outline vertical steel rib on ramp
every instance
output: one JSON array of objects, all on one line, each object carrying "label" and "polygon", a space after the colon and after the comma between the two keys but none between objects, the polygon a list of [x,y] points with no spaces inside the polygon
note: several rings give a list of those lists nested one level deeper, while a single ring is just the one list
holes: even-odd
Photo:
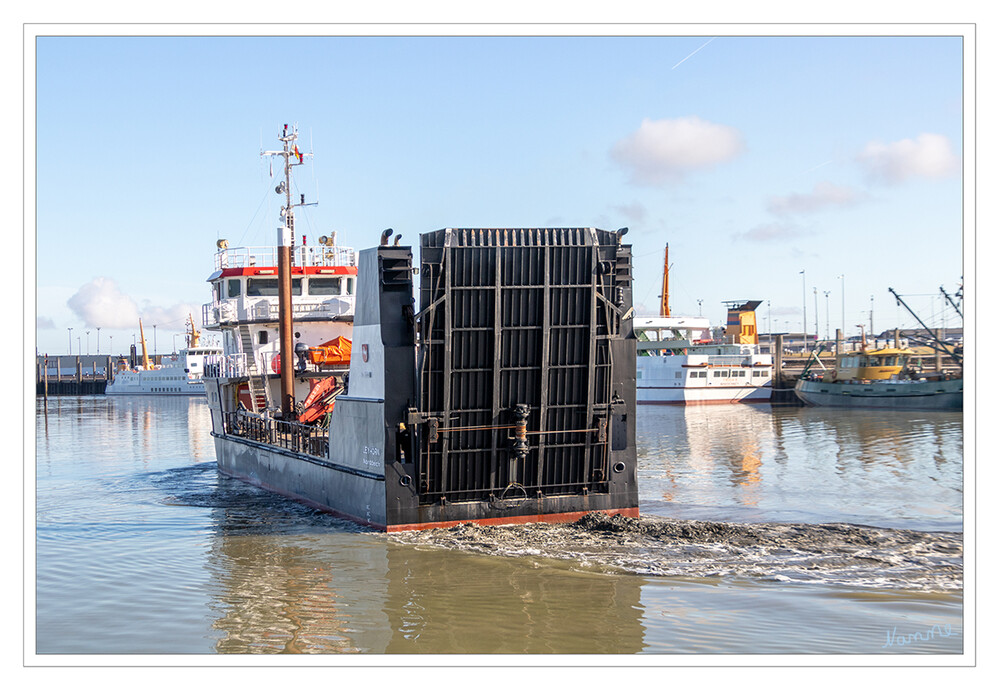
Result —
[{"label": "vertical steel rib on ramp", "polygon": [[[629,410],[633,415],[633,402],[617,396],[613,381],[634,380],[634,357],[630,357],[631,372],[615,367],[614,351],[627,352],[623,329],[631,307],[630,248],[621,244],[621,234],[590,228],[446,229],[421,236],[419,352],[419,408],[428,425],[420,440],[418,490],[421,504],[609,492],[610,451],[625,448]],[[526,406],[526,432],[516,406]]]}]

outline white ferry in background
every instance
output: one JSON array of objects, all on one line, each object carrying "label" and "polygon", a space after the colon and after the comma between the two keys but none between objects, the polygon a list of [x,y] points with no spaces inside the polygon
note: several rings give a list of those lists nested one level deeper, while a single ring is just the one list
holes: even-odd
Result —
[{"label": "white ferry in background", "polygon": [[152,364],[148,355],[140,319],[140,336],[142,347],[142,365],[133,369],[129,368],[126,360],[121,360],[111,382],[106,386],[105,395],[199,396],[205,393],[203,378],[206,358],[219,356],[222,351],[217,347],[199,346],[200,334],[194,327],[193,318],[189,318],[188,331],[186,338],[187,346],[174,355],[163,357],[159,365]]},{"label": "white ferry in background", "polygon": [[638,341],[638,354],[636,368],[637,404],[691,404],[757,402],[769,402],[772,391],[773,367],[772,355],[760,352],[755,314],[760,301],[728,302],[727,324],[722,340],[713,339],[708,319],[701,317],[671,316],[669,306],[669,265],[667,244],[664,265],[660,317],[635,317],[634,328]]},{"label": "white ferry in background", "polygon": [[770,402],[773,373],[772,355],[760,352],[756,334],[755,309],[761,302],[730,303],[727,328],[723,340],[712,340],[709,321],[701,317],[635,317],[634,329],[638,338],[637,379],[637,404],[692,404],[758,402]]}]

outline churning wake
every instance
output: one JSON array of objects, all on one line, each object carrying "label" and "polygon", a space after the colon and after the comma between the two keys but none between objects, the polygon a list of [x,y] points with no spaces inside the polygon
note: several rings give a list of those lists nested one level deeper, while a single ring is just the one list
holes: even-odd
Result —
[{"label": "churning wake", "polygon": [[865,587],[945,592],[961,591],[963,584],[963,534],[951,532],[925,532],[844,524],[747,524],[683,520],[655,517],[630,518],[591,513],[574,523],[492,527],[468,523],[450,528],[393,534],[393,538],[406,543],[500,555],[574,560],[581,568],[621,571],[650,576],[749,578],[794,583],[838,584]]}]

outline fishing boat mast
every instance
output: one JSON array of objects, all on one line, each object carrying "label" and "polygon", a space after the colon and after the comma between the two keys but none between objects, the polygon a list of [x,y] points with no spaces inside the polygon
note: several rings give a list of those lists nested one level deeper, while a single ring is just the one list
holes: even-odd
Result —
[{"label": "fishing boat mast", "polygon": [[284,160],[284,180],[275,187],[275,192],[285,196],[285,203],[280,213],[283,223],[278,229],[278,263],[279,321],[281,394],[282,419],[290,419],[295,410],[293,364],[291,271],[292,249],[294,242],[294,207],[307,205],[302,194],[299,203],[292,203],[291,192],[291,177],[292,167],[303,164],[304,158],[313,154],[301,152],[297,145],[297,127],[284,124],[282,134],[279,138],[283,145],[282,151],[262,151],[261,156],[281,156]]}]

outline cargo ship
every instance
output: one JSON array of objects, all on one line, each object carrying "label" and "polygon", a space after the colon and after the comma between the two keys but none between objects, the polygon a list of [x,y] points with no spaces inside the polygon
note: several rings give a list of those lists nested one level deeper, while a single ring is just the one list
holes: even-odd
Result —
[{"label": "cargo ship", "polygon": [[[470,521],[489,524],[572,521],[591,511],[638,517],[635,435],[635,337],[633,329],[631,247],[621,241],[627,230],[609,231],[592,228],[447,228],[420,235],[420,259],[386,229],[377,245],[356,253],[325,236],[316,248],[294,243],[294,204],[290,196],[292,168],[303,163],[295,130],[284,127],[280,151],[264,152],[284,159],[285,181],[276,190],[286,196],[276,251],[236,249],[219,240],[211,283],[212,301],[204,306],[205,327],[222,333],[223,353],[207,366],[206,389],[219,472],[383,531],[444,527]],[[419,305],[413,299],[417,274]]]}]

